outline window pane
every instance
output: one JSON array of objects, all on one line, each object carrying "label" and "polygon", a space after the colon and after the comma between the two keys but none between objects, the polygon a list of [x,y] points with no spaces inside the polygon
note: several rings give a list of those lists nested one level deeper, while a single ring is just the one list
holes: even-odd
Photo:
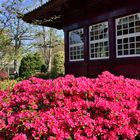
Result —
[{"label": "window pane", "polygon": [[124,47],[124,49],[128,49],[128,44],[125,44]]},{"label": "window pane", "polygon": [[134,33],[134,28],[130,28],[129,31],[130,35],[132,33]]},{"label": "window pane", "polygon": [[128,29],[124,29],[126,30],[123,30],[123,34],[128,34]]},{"label": "window pane", "polygon": [[128,28],[128,24],[123,24],[123,28]]},{"label": "window pane", "polygon": [[121,30],[122,28],[121,24],[120,26],[119,24],[117,27],[117,30]]},{"label": "window pane", "polygon": [[135,27],[134,26],[134,22],[130,22],[132,23],[129,23],[129,28]]},{"label": "window pane", "polygon": [[117,32],[118,37],[120,35],[122,35],[122,30],[118,31]]},{"label": "window pane", "polygon": [[124,56],[124,57],[132,55],[136,55],[140,54],[140,33],[139,35],[140,31],[140,13],[136,13],[138,14],[134,14],[129,16],[123,17],[116,19],[116,26],[117,32],[116,30],[117,34],[116,40],[117,50],[116,48],[118,56]]},{"label": "window pane", "polygon": [[71,45],[72,44],[83,43],[83,29],[78,29],[80,30],[75,30],[70,32],[69,35],[69,44]]},{"label": "window pane", "polygon": [[140,54],[140,49],[137,49],[136,52],[136,54]]},{"label": "window pane", "polygon": [[136,22],[136,26],[140,26],[140,20],[139,20],[137,21]]},{"label": "window pane", "polygon": [[82,59],[83,61],[84,55],[83,51],[84,49],[84,42],[83,37],[84,33],[82,28],[80,29],[74,30],[70,32],[69,33],[69,48],[70,48],[69,50],[70,60],[80,60]]},{"label": "window pane", "polygon": [[135,48],[135,44],[133,43],[130,44],[130,49],[133,48]]},{"label": "window pane", "polygon": [[138,42],[140,41],[140,36],[137,36],[136,39],[137,43]]},{"label": "window pane", "polygon": [[124,55],[128,55],[128,50],[124,50]]},{"label": "window pane", "polygon": [[122,45],[118,45],[118,48],[119,50],[122,49]]},{"label": "window pane", "polygon": [[134,16],[130,16],[129,19],[130,22],[134,21]]},{"label": "window pane", "polygon": [[118,44],[122,44],[122,39],[118,39]]},{"label": "window pane", "polygon": [[[100,24],[93,25],[89,27],[90,31],[90,54],[91,52],[90,57],[93,58],[108,58],[109,55],[108,50],[109,50],[108,47],[108,22],[104,22],[102,23],[98,23]],[[91,33],[93,38],[94,36],[94,40],[92,40],[91,35]],[[95,32],[95,34],[92,33]]]},{"label": "window pane", "polygon": [[123,41],[123,43],[128,43],[128,38],[124,38]]},{"label": "window pane", "polygon": [[122,51],[118,51],[118,55],[122,55]]},{"label": "window pane", "polygon": [[134,42],[135,40],[135,38],[133,37],[131,37],[129,38],[130,42]]},{"label": "window pane", "polygon": [[140,26],[139,26],[137,27],[136,28],[136,32],[140,32]]},{"label": "window pane", "polygon": [[130,53],[131,55],[135,54],[135,50],[133,49],[134,50],[130,50]]},{"label": "window pane", "polygon": [[140,43],[136,43],[136,48],[140,48]]}]

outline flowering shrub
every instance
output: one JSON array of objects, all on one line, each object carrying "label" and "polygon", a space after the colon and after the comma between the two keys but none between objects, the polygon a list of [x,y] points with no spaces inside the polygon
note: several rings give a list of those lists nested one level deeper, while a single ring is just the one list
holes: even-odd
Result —
[{"label": "flowering shrub", "polygon": [[2,80],[4,81],[0,81],[0,89],[6,91],[4,90],[8,91],[11,91],[12,90],[14,86],[18,81],[14,80]]},{"label": "flowering shrub", "polygon": [[77,78],[71,75],[68,75],[63,78],[58,78],[54,80],[44,80],[37,78],[30,78],[29,80],[25,80],[15,85],[12,94],[2,91],[0,91],[0,135],[1,139],[26,140],[71,140],[131,140],[140,139],[140,82],[136,80],[125,79],[124,77],[117,77],[113,75],[108,72],[105,72],[96,79],[91,79],[83,77]]},{"label": "flowering shrub", "polygon": [[8,73],[6,71],[2,70],[0,70],[0,80],[8,79]]}]

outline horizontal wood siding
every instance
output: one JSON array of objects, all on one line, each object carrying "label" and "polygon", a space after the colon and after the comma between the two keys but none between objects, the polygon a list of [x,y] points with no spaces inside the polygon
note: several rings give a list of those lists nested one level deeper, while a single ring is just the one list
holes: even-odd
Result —
[{"label": "horizontal wood siding", "polygon": [[66,70],[66,74],[72,74],[76,76],[77,77],[82,76],[86,76],[87,78],[87,63],[83,62],[75,62],[73,63],[69,63],[65,65]]}]

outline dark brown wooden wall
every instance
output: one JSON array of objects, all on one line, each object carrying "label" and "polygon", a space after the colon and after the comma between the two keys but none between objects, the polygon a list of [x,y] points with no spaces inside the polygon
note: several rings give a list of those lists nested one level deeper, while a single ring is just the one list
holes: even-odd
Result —
[{"label": "dark brown wooden wall", "polygon": [[[106,7],[106,6],[102,9],[97,12],[90,10],[86,11],[83,6],[83,10],[85,10],[85,14],[81,17],[78,18],[80,19],[74,19],[71,24],[67,26],[64,28],[65,36],[65,73],[68,74],[73,74],[76,76],[78,76],[97,77],[97,75],[102,73],[102,72],[107,70],[108,71],[117,75],[123,75],[127,77],[136,78],[140,78],[140,57],[138,57],[116,58],[116,48],[115,27],[115,19],[119,17],[140,12],[140,0],[130,0],[123,2],[123,1],[115,5],[113,5]],[[104,21],[108,21],[109,23],[109,36],[110,58],[106,60],[89,60],[89,40],[88,35],[89,37],[89,32],[88,30],[90,25],[98,23]],[[80,28],[80,27],[84,28],[85,34],[84,38],[85,40],[85,47],[84,45],[85,52],[84,50],[85,56],[85,61],[69,62],[69,51],[68,32],[75,29]]]}]

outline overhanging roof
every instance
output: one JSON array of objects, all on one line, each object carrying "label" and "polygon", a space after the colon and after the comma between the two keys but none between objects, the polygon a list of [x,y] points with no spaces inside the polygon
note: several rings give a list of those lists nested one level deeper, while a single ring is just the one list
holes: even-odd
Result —
[{"label": "overhanging roof", "polygon": [[104,7],[113,3],[119,2],[121,0],[52,0],[42,5],[44,6],[39,7],[28,13],[23,16],[23,20],[27,22],[28,23],[36,24],[44,26],[53,27],[59,29],[63,29],[63,27],[71,23],[72,20],[76,19],[85,15],[85,12],[87,12],[91,9],[95,11],[102,9]]}]

